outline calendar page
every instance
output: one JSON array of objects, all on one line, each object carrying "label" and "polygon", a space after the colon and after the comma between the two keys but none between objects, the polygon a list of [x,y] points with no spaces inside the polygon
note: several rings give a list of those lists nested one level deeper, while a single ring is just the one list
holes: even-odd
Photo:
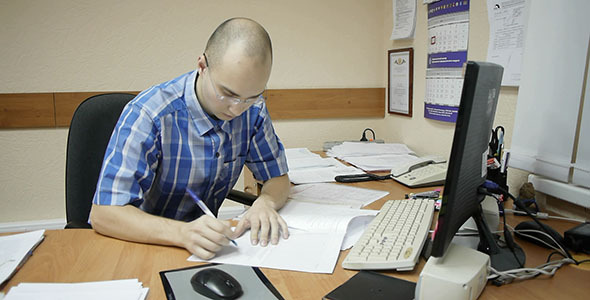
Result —
[{"label": "calendar page", "polygon": [[442,0],[428,5],[428,23],[429,39],[426,78],[426,87],[424,113],[426,118],[449,122],[456,122],[463,83],[462,69],[467,60],[467,56],[469,25],[469,0]]}]

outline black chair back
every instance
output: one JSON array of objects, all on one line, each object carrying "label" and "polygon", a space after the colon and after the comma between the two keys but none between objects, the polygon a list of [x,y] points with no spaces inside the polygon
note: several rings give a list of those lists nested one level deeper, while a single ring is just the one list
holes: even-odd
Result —
[{"label": "black chair back", "polygon": [[66,228],[89,228],[88,219],[94,195],[106,148],[114,128],[124,107],[136,95],[123,93],[110,93],[91,97],[82,102],[75,111],[70,125],[67,144],[66,163],[66,215],[67,223]]}]

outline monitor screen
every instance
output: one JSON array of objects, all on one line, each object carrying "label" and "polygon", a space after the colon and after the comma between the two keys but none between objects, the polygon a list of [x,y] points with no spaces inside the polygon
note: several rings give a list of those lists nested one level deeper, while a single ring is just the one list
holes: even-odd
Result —
[{"label": "monitor screen", "polygon": [[484,183],[487,173],[487,164],[488,146],[498,99],[503,71],[501,66],[490,63],[469,61],[466,68],[462,92],[445,183],[441,208],[439,214],[432,245],[431,255],[435,257],[442,257],[458,229],[471,217],[481,212],[480,203],[486,196],[478,194],[478,187]]}]

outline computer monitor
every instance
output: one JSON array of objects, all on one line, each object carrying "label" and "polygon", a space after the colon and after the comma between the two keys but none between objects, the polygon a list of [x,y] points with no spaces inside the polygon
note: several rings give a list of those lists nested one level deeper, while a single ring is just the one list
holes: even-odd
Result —
[{"label": "computer monitor", "polygon": [[[488,145],[491,134],[503,72],[503,68],[497,64],[482,62],[469,61],[466,68],[463,87],[453,141],[444,188],[441,207],[432,244],[431,255],[435,257],[442,257],[459,228],[472,216],[478,228],[480,239],[478,250],[490,255],[490,259],[492,266],[500,270],[518,268],[520,260],[516,258],[512,251],[499,247],[495,239],[484,221],[480,204],[486,196],[477,191],[486,179],[487,171]],[[520,253],[522,259],[524,263],[524,254]]]}]

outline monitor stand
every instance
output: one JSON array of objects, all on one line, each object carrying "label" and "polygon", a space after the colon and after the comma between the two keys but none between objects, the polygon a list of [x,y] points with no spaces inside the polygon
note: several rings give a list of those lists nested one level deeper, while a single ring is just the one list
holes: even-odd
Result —
[{"label": "monitor stand", "polygon": [[512,250],[505,245],[500,246],[497,239],[491,232],[483,218],[481,206],[479,210],[473,217],[477,227],[479,235],[479,240],[478,250],[489,255],[490,257],[491,266],[498,271],[503,271],[520,268],[524,265],[526,258],[524,251],[518,245],[514,244],[514,249]]}]

